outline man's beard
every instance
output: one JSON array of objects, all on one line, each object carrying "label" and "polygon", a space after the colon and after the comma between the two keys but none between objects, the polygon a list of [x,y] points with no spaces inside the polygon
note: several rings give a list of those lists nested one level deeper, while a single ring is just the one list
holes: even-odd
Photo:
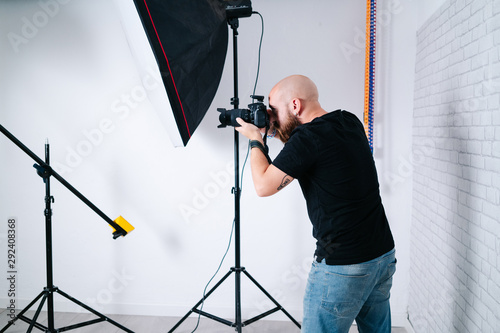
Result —
[{"label": "man's beard", "polygon": [[290,113],[288,113],[287,118],[284,124],[280,124],[276,121],[272,123],[271,131],[274,130],[276,131],[276,136],[284,143],[288,142],[290,138],[292,131],[300,125],[301,125],[300,121]]}]

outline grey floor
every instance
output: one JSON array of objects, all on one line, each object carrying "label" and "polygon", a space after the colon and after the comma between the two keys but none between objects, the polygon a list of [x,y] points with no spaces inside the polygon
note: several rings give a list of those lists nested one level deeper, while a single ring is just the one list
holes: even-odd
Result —
[{"label": "grey floor", "polygon": [[[180,318],[170,317],[148,316],[108,315],[110,319],[125,327],[131,331],[141,333],[150,333],[167,332],[171,330]],[[293,333],[295,332],[300,333],[300,329],[290,321],[280,321],[260,320],[243,328],[242,331],[246,333]],[[58,313],[54,314],[55,329],[57,329],[97,318],[97,317],[89,313]],[[219,323],[211,319],[202,317],[200,323],[196,332],[203,333],[214,333],[235,332],[234,328]],[[71,332],[86,333],[117,333],[125,331],[108,322],[103,322],[72,330]],[[188,318],[173,332],[180,333],[191,333],[196,326],[197,318]],[[29,325],[21,320],[17,320],[14,325],[10,326],[4,333],[19,333],[28,331]],[[0,309],[0,332],[10,320],[5,309]],[[47,316],[46,312],[41,312],[37,321],[42,325],[47,326]],[[393,328],[392,333],[406,333],[407,331],[403,328]],[[354,325],[349,332],[358,332]],[[27,315],[31,319],[34,313],[30,311]],[[32,332],[41,332],[41,330],[34,328]]]}]

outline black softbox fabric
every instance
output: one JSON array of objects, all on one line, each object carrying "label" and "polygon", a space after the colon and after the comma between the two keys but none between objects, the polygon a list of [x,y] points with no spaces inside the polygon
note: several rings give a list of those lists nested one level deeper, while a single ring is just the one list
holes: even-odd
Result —
[{"label": "black softbox fabric", "polygon": [[216,92],[222,75],[228,44],[228,31],[225,10],[219,0],[133,0],[157,62],[180,135],[185,146],[202,120],[212,102]]}]

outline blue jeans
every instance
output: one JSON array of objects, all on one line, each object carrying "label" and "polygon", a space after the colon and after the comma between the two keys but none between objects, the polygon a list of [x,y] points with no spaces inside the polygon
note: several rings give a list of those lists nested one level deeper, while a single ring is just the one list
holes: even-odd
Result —
[{"label": "blue jeans", "polygon": [[348,332],[355,319],[360,333],[372,332],[381,333],[391,333],[391,320],[389,299],[392,282],[392,277],[396,269],[395,249],[373,260],[359,264],[347,265],[327,265],[324,260],[320,263],[314,260],[309,276],[304,297],[304,316],[302,326],[302,333],[339,333]]}]

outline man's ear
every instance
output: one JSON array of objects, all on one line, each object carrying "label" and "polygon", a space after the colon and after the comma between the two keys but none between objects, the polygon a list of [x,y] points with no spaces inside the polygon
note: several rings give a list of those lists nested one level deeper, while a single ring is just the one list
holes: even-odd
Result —
[{"label": "man's ear", "polygon": [[300,99],[298,98],[293,98],[291,101],[291,103],[293,114],[297,115],[301,115],[300,114],[302,110],[302,104]]}]

